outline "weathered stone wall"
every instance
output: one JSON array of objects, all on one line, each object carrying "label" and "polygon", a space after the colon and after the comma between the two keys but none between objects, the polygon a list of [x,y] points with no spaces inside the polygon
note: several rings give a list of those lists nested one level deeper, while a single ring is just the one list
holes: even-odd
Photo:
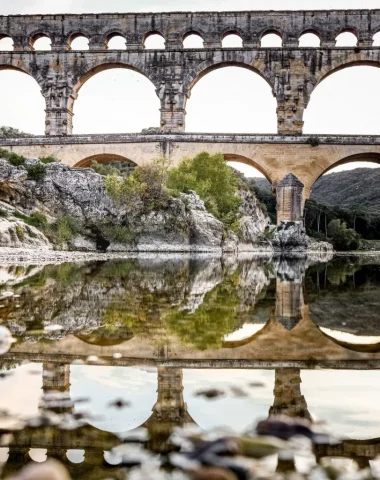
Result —
[{"label": "weathered stone wall", "polygon": [[[268,82],[277,101],[278,132],[284,134],[302,133],[303,112],[316,85],[334,70],[350,65],[363,64],[380,65],[380,48],[372,46],[373,36],[380,28],[380,10],[244,12],[204,12],[200,13],[182,12],[147,14],[52,15],[0,16],[0,39],[7,36],[13,38],[15,52],[0,52],[0,68],[14,68],[30,74],[39,84],[46,101],[46,135],[67,135],[72,133],[73,106],[79,90],[86,80],[99,71],[114,67],[129,68],[140,72],[152,80],[161,103],[161,129],[168,132],[185,131],[186,102],[195,83],[210,70],[229,65],[241,66],[257,72]],[[344,31],[354,32],[358,39],[357,47],[335,48],[335,36]],[[298,48],[298,39],[305,32],[315,32],[321,39],[321,48]],[[144,40],[153,33],[161,34],[166,41],[166,50],[144,50]],[[260,41],[265,34],[274,32],[282,37],[283,48],[262,48]],[[189,33],[196,33],[204,39],[204,49],[183,49],[183,41]],[[231,32],[240,35],[243,42],[243,48],[222,49],[222,39]],[[121,35],[126,38],[127,50],[107,51],[108,40],[116,35]],[[79,35],[85,35],[89,40],[89,51],[70,51],[71,41]],[[42,36],[48,36],[52,42],[52,52],[33,51],[34,42]]]}]

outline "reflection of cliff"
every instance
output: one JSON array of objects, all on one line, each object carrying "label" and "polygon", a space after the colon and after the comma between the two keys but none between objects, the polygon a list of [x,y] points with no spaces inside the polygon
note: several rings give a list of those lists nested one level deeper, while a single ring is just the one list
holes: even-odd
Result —
[{"label": "reflection of cliff", "polygon": [[262,265],[256,262],[237,264],[233,270],[229,267],[229,273],[224,275],[223,280],[205,295],[202,303],[195,310],[180,306],[180,308],[174,307],[166,312],[165,321],[169,331],[176,334],[181,341],[192,345],[202,350],[222,347],[224,336],[238,329],[245,323],[252,321],[256,303],[259,299],[262,291],[269,281]]},{"label": "reflection of cliff", "polygon": [[[201,319],[201,329],[206,336],[202,341],[207,343],[208,326],[223,323],[222,331],[216,333],[219,338],[237,328],[249,315],[263,288],[268,282],[266,274],[259,264],[250,262],[223,266],[220,259],[207,257],[176,257],[146,258],[142,257],[134,260],[113,262],[97,262],[82,264],[64,264],[57,266],[48,266],[29,277],[22,276],[22,281],[13,285],[11,290],[17,295],[2,300],[3,307],[0,311],[0,322],[8,326],[14,335],[22,338],[24,342],[46,339],[55,340],[74,334],[89,344],[116,345],[135,336],[162,337],[168,329],[176,333],[179,328],[167,321],[166,315],[174,311],[181,317],[195,316]],[[45,330],[51,324],[60,328]]]}]

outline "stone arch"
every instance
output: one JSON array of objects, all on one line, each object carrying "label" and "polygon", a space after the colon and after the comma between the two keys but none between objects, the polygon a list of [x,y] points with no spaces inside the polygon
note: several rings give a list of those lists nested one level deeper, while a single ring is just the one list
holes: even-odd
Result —
[{"label": "stone arch", "polygon": [[314,36],[318,37],[320,45],[321,45],[322,40],[322,36],[320,32],[317,30],[312,28],[308,28],[304,30],[298,36],[298,42],[300,43],[301,38],[305,35],[310,34],[314,35]]},{"label": "stone arch", "polygon": [[347,33],[350,33],[356,37],[356,45],[358,44],[359,40],[359,34],[358,30],[354,27],[345,27],[345,28],[337,30],[335,32],[333,36],[333,37],[336,43],[338,38],[341,34]]},{"label": "stone arch", "polygon": [[376,30],[372,37],[373,42],[372,45],[373,46],[380,46],[380,30],[377,31]]},{"label": "stone arch", "polygon": [[[221,36],[222,48],[242,48],[244,45],[244,32],[243,32],[239,29],[234,28],[236,29],[229,29],[223,32]],[[231,37],[231,36],[240,38],[241,46],[237,47],[225,47],[223,44],[226,38]]]},{"label": "stone arch", "polygon": [[[269,28],[271,29],[266,29],[259,33],[259,43],[261,48],[262,46],[262,41],[265,36],[270,35],[277,35],[281,40],[281,44],[283,43],[284,35],[281,29],[275,28]],[[264,47],[262,48],[266,48],[268,47]]]},{"label": "stone arch", "polygon": [[378,60],[374,60],[368,57],[368,52],[364,51],[357,52],[353,52],[338,58],[332,60],[331,64],[322,68],[322,69],[315,73],[314,77],[307,83],[307,87],[305,107],[309,103],[311,95],[317,86],[325,79],[334,73],[343,69],[356,66],[371,66],[379,68],[380,66],[380,55]]},{"label": "stone arch", "polygon": [[[183,97],[183,110],[186,110],[188,100],[191,96],[192,90],[197,83],[204,77],[215,70],[227,67],[239,67],[257,74],[264,79],[269,86],[268,93],[268,103],[265,117],[267,124],[266,130],[275,133],[277,128],[271,123],[276,120],[276,101],[271,98],[275,97],[272,79],[268,76],[273,74],[266,70],[264,63],[257,60],[249,63],[244,60],[244,55],[235,51],[232,57],[229,52],[222,49],[215,55],[197,66],[185,77],[182,85]],[[246,75],[241,77],[237,76],[234,81],[239,82],[240,77],[246,86],[249,82]],[[244,124],[239,125],[240,132],[251,133]],[[256,87],[263,88],[262,92],[266,100],[265,83],[262,87],[258,82],[256,78]],[[234,127],[230,125],[230,132],[240,133]],[[228,87],[222,82],[224,90],[228,93]],[[209,124],[209,131],[212,131],[213,126]],[[190,110],[187,118],[190,123]],[[254,96],[256,90],[252,90]],[[230,60],[231,57],[237,60]],[[253,98],[250,95],[249,101]],[[197,128],[194,125],[191,129]],[[230,74],[234,76],[236,72]],[[269,92],[273,93],[271,97]],[[270,115],[273,111],[273,117]],[[209,111],[214,113],[214,110]],[[248,95],[250,91],[248,88]]]},{"label": "stone arch", "polygon": [[[45,38],[49,39],[52,44],[52,40],[50,35],[42,31],[38,31],[38,32],[31,34],[29,38],[30,38],[29,43],[30,46],[33,51],[38,49],[35,48],[35,45],[38,40]],[[50,48],[51,50],[51,45]]]},{"label": "stone arch", "polygon": [[[0,32],[0,44],[1,45],[1,41],[4,40],[9,39],[12,43],[14,42],[12,37],[10,35],[6,34],[1,34]],[[14,45],[10,48],[4,51],[14,51]],[[0,51],[2,51],[2,50],[1,46],[0,47]]]},{"label": "stone arch", "polygon": [[334,168],[338,166],[353,162],[361,162],[359,161],[376,163],[380,165],[380,153],[374,152],[362,152],[360,153],[356,153],[342,158],[334,161],[334,160],[329,159],[331,163],[323,169],[323,171],[316,172],[316,176],[312,180],[311,186],[322,176]]},{"label": "stone arch", "polygon": [[78,96],[78,93],[82,86],[92,77],[98,73],[110,69],[118,68],[127,69],[134,71],[143,75],[151,81],[157,89],[157,86],[152,80],[149,75],[145,72],[142,64],[138,60],[136,64],[128,63],[128,64],[116,62],[114,63],[101,63],[93,65],[90,69],[84,72],[81,72],[81,75],[74,79],[74,85],[72,88],[71,94],[68,100],[67,108],[68,108],[72,115],[73,111],[74,103]]},{"label": "stone arch", "polygon": [[[146,49],[145,44],[148,39],[149,38],[153,36],[157,36],[161,37],[164,41],[164,46],[162,49],[165,49],[166,47],[166,39],[164,35],[161,31],[157,30],[153,30],[144,34],[143,39],[143,45]],[[158,50],[162,50],[159,47]]]},{"label": "stone arch", "polygon": [[137,166],[137,164],[131,160],[126,157],[117,154],[113,154],[101,153],[102,154],[98,154],[92,155],[76,163],[73,167],[80,168],[86,168],[90,167],[92,162],[96,161],[99,163],[104,163],[108,161],[125,161],[129,162],[135,166]]},{"label": "stone arch", "polygon": [[216,55],[211,59],[204,61],[195,68],[184,79],[184,91],[188,98],[190,98],[191,91],[195,84],[211,71],[221,68],[234,66],[235,67],[241,67],[252,71],[262,77],[268,84],[271,88],[273,96],[275,96],[274,89],[274,78],[271,77],[272,73],[268,72],[260,61],[254,61],[250,63],[246,63],[242,57],[234,61],[224,60],[224,55],[222,54]]},{"label": "stone arch", "polygon": [[181,36],[182,47],[185,48],[184,45],[185,40],[189,37],[191,36],[195,36],[199,37],[204,43],[204,37],[203,32],[202,34],[200,30],[195,30],[193,29],[186,32],[186,33]]},{"label": "stone arch", "polygon": [[72,48],[72,42],[77,39],[82,37],[86,38],[90,43],[90,39],[91,35],[88,33],[81,31],[74,31],[67,35],[67,44],[70,51]]},{"label": "stone arch", "polygon": [[113,29],[112,31],[107,32],[104,36],[104,43],[106,48],[108,49],[109,47],[109,42],[116,37],[122,37],[125,41],[125,50],[126,48],[126,40],[127,42],[126,35],[121,30],[117,30]]},{"label": "stone arch", "polygon": [[223,153],[226,162],[230,161],[233,162],[242,163],[244,164],[252,167],[259,171],[272,185],[273,181],[270,177],[270,175],[266,170],[263,165],[248,157],[234,153]]},{"label": "stone arch", "polygon": [[[9,63],[3,64],[0,63],[0,74],[2,70],[7,70],[14,71],[25,74],[33,79],[38,86],[39,87],[36,91],[36,95],[29,95],[28,100],[32,97],[38,99],[37,102],[41,98],[43,103],[42,108],[42,113],[47,107],[47,103],[43,93],[44,91],[45,80],[40,73],[32,70],[33,65],[26,63],[20,63],[17,58],[14,58],[12,54],[8,59]],[[23,129],[20,125],[18,128]],[[44,120],[45,122],[45,113],[44,116]],[[39,120],[38,123],[39,126]]]}]

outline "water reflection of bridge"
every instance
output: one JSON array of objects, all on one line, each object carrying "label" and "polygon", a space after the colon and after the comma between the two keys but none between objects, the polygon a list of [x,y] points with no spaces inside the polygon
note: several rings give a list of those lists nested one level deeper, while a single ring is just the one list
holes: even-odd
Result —
[{"label": "water reflection of bridge", "polygon": [[[48,426],[29,427],[13,433],[13,440],[9,447],[8,458],[3,472],[7,475],[17,470],[28,461],[32,460],[33,449],[45,449],[47,457],[58,458],[68,467],[74,478],[92,478],[95,465],[100,479],[106,472],[110,473],[118,467],[108,463],[105,453],[120,443],[118,436],[88,424],[72,430]],[[183,383],[182,370],[178,368],[160,367],[157,373],[157,400],[152,409],[152,414],[143,424],[149,432],[148,446],[154,451],[164,453],[171,450],[169,438],[171,430],[175,427],[195,422],[189,414],[183,396]],[[301,391],[301,371],[295,368],[280,368],[275,370],[274,400],[268,414],[285,414],[291,417],[303,417],[312,420],[306,401]],[[369,461],[380,455],[380,438],[364,440],[349,439],[335,445],[317,445],[314,451],[317,461],[324,457],[343,457],[353,459],[361,466],[369,465]],[[43,393],[55,390],[70,393],[70,365],[49,365],[45,364],[43,370]],[[83,460],[75,464],[69,460],[66,453],[71,450],[83,450]],[[73,405],[61,408],[58,413],[73,413]]]},{"label": "water reflection of bridge", "polygon": [[[14,345],[11,351],[1,357],[5,364],[20,363],[24,360],[43,363],[43,373],[49,371],[50,375],[42,374],[44,391],[57,390],[70,393],[70,364],[75,360],[96,356],[102,365],[123,366],[152,365],[157,367],[157,399],[150,416],[143,424],[150,432],[149,448],[158,452],[166,452],[171,449],[169,438],[172,427],[194,422],[188,411],[183,395],[182,368],[230,368],[275,369],[274,400],[268,414],[285,414],[292,417],[301,417],[312,419],[305,399],[301,390],[301,370],[319,367],[338,369],[380,369],[380,353],[378,345],[360,346],[339,341],[327,335],[311,320],[308,308],[304,303],[302,288],[302,275],[289,276],[289,272],[282,274],[280,269],[277,273],[276,286],[276,304],[268,321],[263,328],[252,336],[238,341],[225,341],[222,348],[199,351],[190,346],[181,344],[176,337],[163,332],[161,336],[153,338],[136,336],[116,345],[98,345],[84,342],[74,336],[69,336],[51,343],[23,343]],[[118,468],[109,465],[104,453],[120,443],[118,436],[90,425],[86,425],[74,430],[67,430],[51,427],[26,428],[14,433],[5,468],[6,475],[16,470],[31,458],[30,453],[35,449],[46,449],[48,457],[58,458],[66,464],[74,478],[94,478],[94,472],[100,478]],[[380,454],[380,438],[364,440],[349,439],[335,445],[319,445],[314,449],[317,460],[325,456],[354,458],[361,467]],[[84,454],[83,461],[77,464],[71,463],[67,456],[68,450],[82,450]]]},{"label": "water reflection of bridge", "polygon": [[186,368],[266,368],[281,367],[314,368],[318,366],[328,368],[348,368],[357,369],[380,368],[380,344],[364,345],[342,341],[326,334],[312,321],[309,310],[303,299],[303,272],[294,270],[302,267],[302,263],[295,263],[291,269],[287,263],[277,266],[276,291],[275,306],[266,324],[252,336],[236,341],[224,341],[222,348],[209,348],[205,350],[197,350],[191,345],[182,343],[177,336],[163,329],[153,335],[132,335],[113,344],[108,344],[84,341],[81,335],[69,335],[53,342],[20,343],[13,346],[11,351],[1,358],[6,362],[19,362],[23,360],[67,364],[79,359],[85,360],[90,356],[100,357],[102,364],[123,366],[142,365],[168,366]]}]

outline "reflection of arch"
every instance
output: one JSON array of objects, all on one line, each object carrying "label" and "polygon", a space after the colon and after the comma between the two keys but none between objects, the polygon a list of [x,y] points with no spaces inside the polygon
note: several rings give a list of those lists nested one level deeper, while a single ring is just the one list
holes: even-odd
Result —
[{"label": "reflection of arch", "polygon": [[134,334],[131,332],[121,338],[117,337],[110,336],[109,333],[107,337],[103,336],[96,332],[92,333],[86,334],[79,334],[73,335],[77,338],[87,344],[101,346],[113,346],[120,345],[134,338]]},{"label": "reflection of arch", "polygon": [[332,341],[336,344],[346,349],[358,352],[365,353],[375,353],[380,351],[380,343],[370,344],[356,344],[343,341],[338,339],[333,336],[326,333],[317,325],[318,328],[322,335]]},{"label": "reflection of arch", "polygon": [[84,159],[78,162],[73,166],[76,167],[80,167],[85,168],[90,167],[93,161],[95,161],[99,163],[104,163],[110,161],[123,161],[128,162],[134,165],[134,166],[138,166],[134,162],[123,156],[115,154],[111,154],[103,153],[102,154],[98,154],[87,157]]},{"label": "reflection of arch", "polygon": [[245,338],[241,340],[229,341],[228,340],[223,342],[222,344],[222,348],[238,348],[247,345],[258,338],[266,332],[266,331],[271,329],[271,323],[269,319],[266,324],[258,331],[249,337]]}]

